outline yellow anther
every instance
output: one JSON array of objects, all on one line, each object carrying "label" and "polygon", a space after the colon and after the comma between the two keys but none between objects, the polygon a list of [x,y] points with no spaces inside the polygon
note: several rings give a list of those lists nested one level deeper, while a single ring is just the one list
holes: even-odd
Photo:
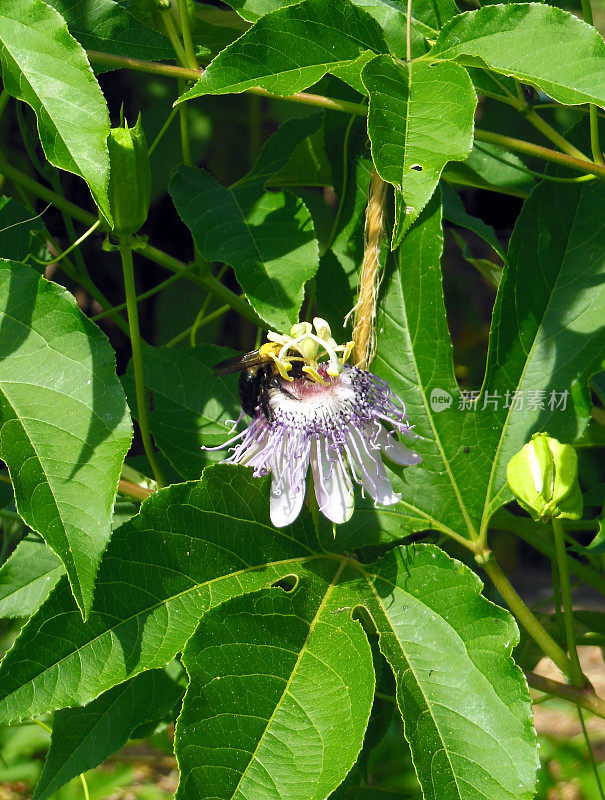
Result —
[{"label": "yellow anther", "polygon": [[314,381],[321,384],[325,386],[329,385],[328,383],[320,374],[314,367],[304,365],[301,370],[309,377]]},{"label": "yellow anther", "polygon": [[342,362],[343,364],[347,362],[352,352],[354,347],[354,342],[349,340],[344,347],[344,351],[342,357]]}]

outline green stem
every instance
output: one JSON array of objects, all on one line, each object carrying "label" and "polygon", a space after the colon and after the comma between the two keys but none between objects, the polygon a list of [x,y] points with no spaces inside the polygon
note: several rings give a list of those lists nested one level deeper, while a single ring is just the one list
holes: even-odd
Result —
[{"label": "green stem", "polygon": [[177,59],[183,66],[187,66],[187,59],[184,48],[179,38],[170,8],[170,7],[161,9],[161,18],[164,29],[171,43],[176,55]]},{"label": "green stem", "polygon": [[595,180],[596,176],[588,174],[571,178],[566,178],[553,176],[530,169],[526,166],[508,161],[503,157],[499,156],[475,143],[475,147],[478,151],[483,153],[505,165],[516,170],[541,180],[546,180],[559,183],[574,183]]},{"label": "green stem", "polygon": [[90,800],[90,796],[89,791],[87,780],[83,772],[79,776],[83,789],[84,796],[84,800]]},{"label": "green stem", "polygon": [[547,678],[530,671],[526,671],[525,675],[530,687],[565,700],[585,709],[604,719],[605,717],[605,700],[598,696],[590,688],[579,688]]},{"label": "green stem", "polygon": [[[198,275],[194,274],[187,275],[188,279],[211,292],[220,300],[227,304],[245,318],[257,326],[266,327],[264,323],[242,296],[237,295],[222,284],[213,276],[209,272]],[[188,270],[188,265],[150,245],[146,245],[138,251],[149,259],[171,271],[181,273]]]},{"label": "green stem", "polygon": [[119,250],[122,262],[133,361],[138,419],[144,449],[153,472],[158,487],[162,488],[165,484],[164,478],[155,456],[149,430],[148,421],[145,382],[144,377],[141,342],[134,276],[132,248],[128,240],[125,236],[120,241]]},{"label": "green stem", "polygon": [[0,118],[1,118],[10,100],[11,96],[7,90],[4,88],[0,94]]},{"label": "green stem", "polygon": [[148,154],[150,158],[151,156],[160,142],[177,114],[179,110],[178,107],[174,107],[171,111],[151,145],[148,149]]},{"label": "green stem", "polygon": [[466,181],[458,176],[450,174],[442,174],[442,178],[450,185],[457,186],[475,188],[481,188],[485,190],[520,198],[521,199],[526,199],[529,193],[511,186],[498,186],[489,184],[489,183]]},{"label": "green stem", "polygon": [[563,527],[560,520],[552,519],[552,528],[554,536],[556,561],[559,575],[563,612],[563,617],[567,646],[572,669],[571,676],[572,682],[578,687],[582,687],[586,683],[578,657],[575,633],[572,602],[569,579],[569,574]]},{"label": "green stem", "polygon": [[599,164],[605,165],[605,160],[601,151],[599,136],[599,128],[598,111],[597,107],[591,104],[589,108],[590,137],[591,143],[591,149],[594,161]]},{"label": "green stem", "polygon": [[[257,326],[266,326],[248,303],[208,274],[198,275],[190,272],[190,266],[163,251],[148,244],[142,244],[138,251],[148,259],[173,272],[182,275],[190,281],[210,291],[223,302],[228,304],[242,316]],[[97,217],[45,187],[0,158],[0,172],[16,184],[22,186],[41,199],[45,200],[84,224],[90,226],[96,221]],[[116,314],[115,319],[118,324],[125,324],[123,319]],[[106,302],[104,306],[108,308],[110,304]]]},{"label": "green stem", "polygon": [[44,186],[14,167],[2,158],[0,158],[0,171],[5,177],[29,191],[35,196],[53,205],[61,211],[64,211],[73,218],[87,226],[91,226],[97,220],[97,216],[90,213]]},{"label": "green stem", "polygon": [[513,586],[508,580],[497,563],[492,553],[488,551],[475,556],[478,562],[486,572],[506,602],[513,614],[543,651],[559,668],[567,677],[572,675],[572,666],[566,654],[539,622],[517,593]]},{"label": "green stem", "polygon": [[[552,527],[554,536],[556,556],[555,562],[558,568],[563,607],[563,617],[567,646],[573,670],[572,681],[576,687],[581,688],[588,683],[583,673],[578,655],[574,621],[565,542],[565,535],[562,523],[559,519],[552,519]],[[577,710],[580,723],[589,758],[601,798],[605,800],[599,773],[595,761],[591,743],[585,724],[582,711],[579,706]]]},{"label": "green stem", "polygon": [[[178,107],[179,112],[180,134],[182,161],[185,166],[192,166],[191,146],[189,126],[189,108],[187,103],[181,103]],[[185,91],[186,85],[181,79],[178,81],[179,95]]]},{"label": "green stem", "polygon": [[593,174],[605,180],[605,166],[587,161],[585,156],[581,159],[521,140],[511,137],[476,128],[475,135],[476,140],[496,145],[503,148],[519,152],[551,162],[556,163],[586,173]]},{"label": "green stem", "polygon": [[[202,324],[207,324],[204,320],[212,296],[209,291],[202,304],[190,329],[190,347],[196,347],[196,337],[197,331]],[[218,273],[217,278],[220,281],[223,277],[229,266],[225,264],[221,268]]]},{"label": "green stem", "polygon": [[[552,561],[556,557],[554,546],[549,537],[545,536],[543,530],[536,530],[535,524],[529,519],[515,516],[504,509],[500,509],[490,520],[490,528],[505,530],[510,530]],[[592,586],[605,595],[605,577],[599,573],[567,554],[566,559],[569,571],[575,575],[582,581]]]},{"label": "green stem", "polygon": [[49,266],[57,264],[83,243],[101,224],[101,220],[99,219],[91,226],[65,250],[48,262],[44,262],[39,259],[35,259],[38,263]]},{"label": "green stem", "polygon": [[[136,296],[136,300],[137,304],[158,293],[183,277],[185,275],[178,273],[180,274],[174,274],[156,286]],[[125,310],[127,307],[127,303],[125,302],[121,304],[108,309],[91,317],[91,320],[95,322],[113,314]]]},{"label": "green stem", "polygon": [[530,107],[530,110],[519,109],[530,123],[563,152],[575,158],[588,161],[587,156],[583,153],[538,115],[534,109]]},{"label": "green stem", "polygon": [[8,509],[0,509],[0,518],[13,522],[22,520],[19,514]]},{"label": "green stem", "polygon": [[187,0],[178,0],[179,11],[181,26],[182,36],[186,58],[186,62],[191,69],[198,69],[199,67],[195,53],[192,40],[190,22],[187,6]]},{"label": "green stem", "polygon": [[[591,149],[594,162],[601,164],[605,164],[599,141],[598,116],[598,107],[590,103],[589,110],[589,117],[590,133]],[[589,25],[593,25],[593,16],[591,0],[581,0],[581,5],[583,18]]]},{"label": "green stem", "polygon": [[[534,156],[541,159],[562,164],[571,168],[605,178],[605,165],[591,163],[585,155],[575,147],[531,109],[525,114],[529,121],[554,143],[562,149],[562,153],[514,138],[476,129],[475,138]],[[200,71],[138,59],[101,53],[94,51],[86,51],[91,61],[150,73],[197,80],[200,76]],[[252,88],[247,93],[256,94],[286,101],[301,103],[361,116],[367,115],[367,107],[363,104],[344,101],[304,92],[300,92],[287,97],[277,97],[267,90]],[[516,99],[511,105],[520,105]]]},{"label": "green stem", "polygon": [[577,711],[582,731],[583,736],[587,750],[591,767],[595,778],[601,800],[605,800],[605,794],[597,764],[594,755],[592,746],[585,723],[582,709],[578,707]]},{"label": "green stem", "polygon": [[153,494],[153,491],[125,479],[120,479],[118,485],[118,492],[121,494],[138,501],[143,501]]},{"label": "green stem", "polygon": [[194,325],[196,325],[196,331],[200,328],[218,319],[231,309],[231,305],[224,305],[212,312],[202,319],[182,331],[164,345],[166,347],[174,347],[189,336],[190,338]]},{"label": "green stem", "polygon": [[40,727],[47,732],[51,734],[52,734],[52,730],[51,727],[40,721],[32,718],[32,722]]},{"label": "green stem", "polygon": [[564,621],[561,608],[561,591],[560,576],[558,564],[558,560],[554,559],[551,563],[551,576],[553,592],[553,601],[555,613],[555,620],[557,629],[558,639],[561,639],[564,631]]},{"label": "green stem", "polygon": [[[183,67],[152,62],[134,58],[115,55],[86,50],[89,60],[98,63],[153,74],[198,81],[203,70],[195,70]],[[250,88],[245,93],[281,100],[319,107],[324,109],[342,111],[349,114],[354,113],[364,117],[367,113],[367,105],[301,92],[285,97],[277,96],[266,90],[258,88]]]}]

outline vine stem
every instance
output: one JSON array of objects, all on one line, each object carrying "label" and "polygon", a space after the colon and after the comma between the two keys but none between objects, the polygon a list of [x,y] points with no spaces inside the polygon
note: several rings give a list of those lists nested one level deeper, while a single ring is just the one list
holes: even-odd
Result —
[{"label": "vine stem", "polygon": [[572,681],[576,686],[581,687],[586,683],[578,657],[573,616],[572,602],[569,578],[569,573],[563,526],[560,520],[553,518],[552,523],[555,545],[555,557],[559,578],[563,612],[563,619],[568,651],[572,669],[571,676]]},{"label": "vine stem", "polygon": [[571,677],[573,670],[570,660],[562,649],[539,622],[531,611],[518,594],[497,563],[490,550],[477,555],[476,559],[488,575],[506,602],[513,614],[543,651],[559,668],[566,676]]},{"label": "vine stem", "polygon": [[[555,542],[556,562],[558,570],[563,610],[563,619],[566,637],[566,641],[572,668],[571,680],[577,688],[583,688],[588,682],[582,670],[578,655],[573,614],[573,610],[566,553],[564,528],[560,519],[552,518],[552,528]],[[591,743],[589,738],[581,708],[577,707],[577,711],[590,762],[599,791],[600,797],[605,800],[603,788],[595,761]]]},{"label": "vine stem", "polygon": [[[590,104],[589,109],[589,115],[590,137],[592,155],[595,162],[601,164],[605,164],[600,145],[599,137],[598,108],[594,104]],[[593,17],[591,0],[581,0],[582,15],[584,19],[588,24],[593,25]],[[601,796],[604,796],[601,789]]]},{"label": "vine stem", "polygon": [[[492,518],[490,527],[511,531],[522,539],[539,552],[551,559],[555,558],[554,546],[549,537],[545,537],[542,531],[536,531],[532,522],[528,518],[517,517],[503,509],[499,509]],[[582,581],[592,586],[602,593],[605,593],[605,577],[566,553],[566,560],[569,571],[575,575]],[[590,529],[596,529],[596,525],[592,524]]]},{"label": "vine stem", "polygon": [[[187,103],[183,103],[178,106],[179,116],[180,131],[181,147],[182,161],[185,166],[192,166],[191,144],[189,126],[189,109]],[[178,80],[179,94],[184,92],[186,85],[184,81]]]},{"label": "vine stem", "polygon": [[[191,339],[192,333],[202,327],[218,319],[230,310],[230,306],[224,305],[199,320],[196,319],[193,324],[182,331],[163,345],[163,346],[171,348],[175,346],[188,337]],[[191,342],[192,347],[197,345]]]},{"label": "vine stem", "polygon": [[[207,273],[199,274],[191,272],[191,266],[155,247],[141,241],[137,246],[137,251],[147,258],[172,272],[180,274],[193,283],[207,289],[217,297],[255,325],[264,327],[266,325],[247,302],[218,281],[215,277]],[[39,198],[50,203],[83,224],[90,226],[96,221],[97,217],[79,206],[66,199],[34,180],[0,158],[0,173],[16,184],[22,186]],[[116,322],[124,324],[124,320],[116,313],[115,318]]]},{"label": "vine stem", "polygon": [[526,678],[530,687],[565,700],[585,709],[598,716],[605,719],[605,700],[597,695],[588,687],[580,688],[548,678],[531,671],[525,671]]},{"label": "vine stem", "polygon": [[[174,273],[168,278],[152,288],[136,296],[137,304],[158,293],[173,283],[182,278],[185,274]],[[127,306],[126,302],[123,303],[105,310],[102,312],[89,318],[94,322],[121,311],[126,310]]]},{"label": "vine stem", "polygon": [[171,110],[167,118],[160,129],[153,142],[148,149],[148,155],[150,158],[171,124],[179,110],[177,106],[171,109]]},{"label": "vine stem", "polygon": [[118,485],[118,492],[135,500],[142,501],[146,499],[154,493],[153,491],[127,480],[120,478]]},{"label": "vine stem", "polygon": [[576,170],[595,175],[605,180],[605,166],[586,160],[584,155],[582,159],[544,147],[511,137],[475,128],[475,140],[497,145],[503,148],[519,152],[568,167]]},{"label": "vine stem", "polygon": [[195,54],[192,40],[189,16],[187,6],[187,0],[178,0],[179,13],[180,17],[182,36],[187,64],[191,69],[200,69]]},{"label": "vine stem", "polygon": [[[605,164],[592,162],[543,119],[530,107],[529,111],[517,98],[499,98],[513,106],[549,139],[564,151],[560,153],[525,141],[503,136],[479,129],[475,129],[475,138],[531,155],[544,160],[556,162],[577,170],[593,174],[605,179]],[[91,61],[153,74],[159,74],[192,80],[198,80],[203,71],[188,68],[103,53],[96,51],[86,51]],[[363,116],[367,115],[367,106],[359,103],[337,100],[324,96],[301,92],[285,97],[277,97],[267,90],[252,87],[245,92],[290,102],[301,103]]]},{"label": "vine stem", "polygon": [[132,247],[127,237],[121,237],[119,246],[119,250],[122,262],[130,336],[132,351],[138,419],[144,449],[153,472],[157,484],[160,489],[166,484],[154,452],[149,431],[142,356],[142,349],[140,333],[132,254]]}]

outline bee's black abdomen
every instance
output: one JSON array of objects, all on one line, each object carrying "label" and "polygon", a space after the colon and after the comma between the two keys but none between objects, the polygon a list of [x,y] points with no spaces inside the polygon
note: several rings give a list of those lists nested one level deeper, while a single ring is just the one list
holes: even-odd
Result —
[{"label": "bee's black abdomen", "polygon": [[262,368],[253,373],[247,370],[241,372],[239,378],[239,396],[242,408],[245,413],[252,418],[255,414],[256,409],[259,403],[263,379],[263,372]]}]

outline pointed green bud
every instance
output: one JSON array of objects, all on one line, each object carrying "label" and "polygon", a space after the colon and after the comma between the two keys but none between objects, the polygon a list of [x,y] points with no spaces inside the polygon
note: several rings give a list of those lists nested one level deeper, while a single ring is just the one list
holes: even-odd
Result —
[{"label": "pointed green bud", "polygon": [[578,481],[578,463],[576,451],[571,445],[563,444],[544,433],[537,433],[509,462],[507,468],[507,477],[508,483],[518,502],[535,520],[546,522],[553,518],[581,519],[583,503],[580,487]]},{"label": "pointed green bud", "polygon": [[110,206],[113,217],[113,232],[119,236],[135,234],[147,219],[151,193],[151,175],[146,140],[140,115],[134,127],[129,128],[126,121],[123,126],[111,130],[108,139],[108,145],[110,160],[110,173],[109,192]]}]

